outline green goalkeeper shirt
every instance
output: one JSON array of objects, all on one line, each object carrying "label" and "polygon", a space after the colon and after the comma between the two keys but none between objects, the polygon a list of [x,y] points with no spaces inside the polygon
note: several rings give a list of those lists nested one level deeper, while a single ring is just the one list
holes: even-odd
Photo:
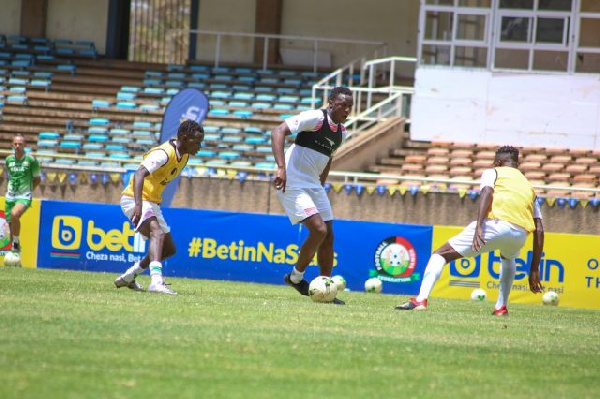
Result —
[{"label": "green goalkeeper shirt", "polygon": [[6,167],[8,171],[9,178],[6,196],[6,200],[23,199],[32,200],[33,183],[35,178],[40,176],[40,167],[38,162],[32,155],[26,154],[20,159],[16,159],[15,155],[9,155],[6,159]]}]

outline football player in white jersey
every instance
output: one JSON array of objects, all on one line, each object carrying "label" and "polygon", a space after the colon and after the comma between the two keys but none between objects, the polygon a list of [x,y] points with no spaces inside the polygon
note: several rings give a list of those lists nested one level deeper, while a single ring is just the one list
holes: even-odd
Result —
[{"label": "football player in white jersey", "polygon": [[[333,247],[334,237],[332,228],[333,214],[328,196],[323,187],[328,176],[334,151],[342,144],[346,137],[346,130],[342,123],[348,118],[354,104],[352,93],[347,87],[335,87],[330,93],[328,106],[324,109],[305,111],[287,119],[272,132],[272,149],[277,165],[277,169],[274,181],[278,197],[292,224],[302,223],[310,232],[301,247],[297,264],[292,271],[284,276],[284,281],[295,289],[302,295],[308,295],[308,282],[303,278],[305,270],[316,254],[321,276],[331,276],[334,260],[334,252]],[[296,134],[295,142],[284,152],[285,136]],[[336,298],[333,303],[344,304],[342,300]]]}]

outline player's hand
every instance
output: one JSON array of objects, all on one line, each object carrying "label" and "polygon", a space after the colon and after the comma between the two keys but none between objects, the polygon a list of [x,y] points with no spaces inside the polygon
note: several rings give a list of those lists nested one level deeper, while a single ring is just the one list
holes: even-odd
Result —
[{"label": "player's hand", "polygon": [[137,203],[134,207],[133,212],[131,217],[131,221],[133,225],[134,229],[136,229],[140,220],[141,220],[142,212],[142,205]]},{"label": "player's hand", "polygon": [[278,167],[275,175],[274,182],[275,188],[278,190],[282,190],[282,192],[285,192],[286,180],[286,171],[285,167]]},{"label": "player's hand", "polygon": [[541,293],[543,291],[543,287],[541,284],[539,270],[531,270],[529,274],[528,280],[529,284],[530,291],[537,294],[537,293]]},{"label": "player's hand", "polygon": [[480,225],[476,229],[473,239],[472,246],[472,250],[476,252],[479,252],[485,244],[486,242],[484,238],[484,234],[483,229]]}]

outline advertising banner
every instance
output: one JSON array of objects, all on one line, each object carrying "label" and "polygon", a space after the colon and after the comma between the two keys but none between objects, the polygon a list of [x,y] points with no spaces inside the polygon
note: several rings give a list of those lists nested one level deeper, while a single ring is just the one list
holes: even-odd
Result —
[{"label": "advertising banner", "polygon": [[[38,242],[40,221],[40,200],[34,198],[30,207],[20,219],[21,224],[21,228],[19,237],[21,246],[21,264],[25,267],[36,267],[37,259]],[[5,198],[0,196],[0,265],[2,265],[4,260],[4,256],[6,252],[11,250],[12,246],[10,235],[9,225],[6,219],[5,210]]]},{"label": "advertising banner", "polygon": [[[545,233],[544,253],[540,265],[540,275],[545,291],[554,291],[559,294],[561,306],[580,308],[600,309],[600,237],[596,236]],[[501,263],[500,254],[496,252],[458,260],[446,266],[432,293],[433,296],[468,299],[473,289],[482,288],[487,292],[488,300],[495,301],[498,295],[499,277]],[[516,261],[517,269],[509,301],[515,303],[529,303],[542,304],[541,295],[530,293],[528,283],[528,275],[532,254],[532,234],[530,236]],[[433,233],[433,249],[438,248],[451,237],[459,233],[463,228],[459,227],[435,226]]]},{"label": "advertising banner", "polygon": [[[296,264],[300,247],[308,233],[303,226],[292,226],[285,216],[173,208],[164,208],[163,212],[177,247],[177,254],[163,263],[163,273],[168,276],[283,284],[283,276]],[[40,235],[49,239],[40,242],[39,267],[95,271],[122,272],[146,253],[147,243],[134,230],[117,205],[87,204],[44,200]],[[383,282],[383,293],[415,294],[419,288],[422,274],[431,250],[432,226],[427,226],[338,220],[334,222],[335,246],[334,274],[340,274],[345,277],[349,289],[363,291],[365,279],[378,276]],[[305,277],[309,280],[319,275],[314,261]]]}]

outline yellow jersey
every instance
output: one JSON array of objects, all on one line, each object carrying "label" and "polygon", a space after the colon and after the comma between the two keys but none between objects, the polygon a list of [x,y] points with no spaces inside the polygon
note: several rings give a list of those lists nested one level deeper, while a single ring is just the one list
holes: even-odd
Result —
[{"label": "yellow jersey", "polygon": [[[174,140],[170,140],[157,147],[154,147],[144,154],[144,159],[153,151],[164,151],[168,158],[167,162],[149,175],[144,180],[142,195],[142,199],[148,201],[160,204],[162,201],[162,194],[167,184],[178,176],[186,165],[189,158],[188,154],[183,155],[178,160]],[[133,187],[134,179],[132,178],[122,194],[127,196],[134,197],[134,191]]]},{"label": "yellow jersey", "polygon": [[534,231],[535,227],[533,219],[533,205],[536,195],[533,188],[527,179],[517,168],[505,167],[495,167],[497,175],[494,187],[493,201],[491,207],[488,218],[492,219],[508,221],[523,228],[528,232]]}]

